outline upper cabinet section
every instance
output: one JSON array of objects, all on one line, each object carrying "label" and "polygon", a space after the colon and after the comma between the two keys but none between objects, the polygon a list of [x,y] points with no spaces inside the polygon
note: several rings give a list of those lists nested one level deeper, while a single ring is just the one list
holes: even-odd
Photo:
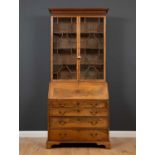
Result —
[{"label": "upper cabinet section", "polygon": [[106,81],[106,15],[109,10],[105,8],[103,9],[49,9],[51,16],[51,80],[102,80]]}]

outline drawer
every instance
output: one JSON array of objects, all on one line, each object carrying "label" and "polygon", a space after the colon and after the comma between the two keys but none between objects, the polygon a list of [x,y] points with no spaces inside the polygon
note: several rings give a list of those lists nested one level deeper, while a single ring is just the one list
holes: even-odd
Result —
[{"label": "drawer", "polygon": [[108,124],[109,122],[107,117],[50,117],[49,120],[49,127],[50,129],[55,128],[75,128],[73,127],[78,128],[101,128],[108,129]]},{"label": "drawer", "polygon": [[49,101],[49,107],[57,107],[68,108],[66,107],[74,108],[72,107],[77,108],[79,107],[84,108],[93,108],[91,107],[95,108],[93,107],[100,108],[108,108],[108,104],[107,102],[109,101],[100,101],[96,100],[98,101],[88,100],[76,100],[78,101],[74,100],[61,100],[63,101],[58,100],[54,101],[56,100],[51,101],[53,100]]},{"label": "drawer", "polygon": [[85,129],[76,129],[74,130],[49,130],[48,133],[48,139],[52,141],[75,141],[73,142],[80,141],[106,141],[110,140],[108,138],[108,132],[107,130],[97,129],[91,130],[93,129],[89,129],[83,130]]},{"label": "drawer", "polygon": [[105,110],[101,108],[80,108],[82,109],[78,108],[49,108],[48,111],[48,115],[51,116],[108,116],[108,110]]}]

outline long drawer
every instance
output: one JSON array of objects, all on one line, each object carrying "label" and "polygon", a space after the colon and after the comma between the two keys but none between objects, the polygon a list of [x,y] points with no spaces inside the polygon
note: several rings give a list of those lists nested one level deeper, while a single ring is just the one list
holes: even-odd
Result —
[{"label": "long drawer", "polygon": [[108,122],[109,122],[107,117],[50,117],[49,120],[49,127],[50,129],[55,128],[97,128],[95,127],[99,128],[102,128],[107,129],[109,125],[108,126]]},{"label": "long drawer", "polygon": [[65,130],[49,130],[48,134],[49,136],[48,135],[49,140],[54,141],[76,141],[74,142],[79,141],[106,141],[110,140],[108,138],[108,132],[107,130],[97,129],[92,130],[92,129],[83,130],[83,129],[67,130],[67,129]]},{"label": "long drawer", "polygon": [[51,116],[108,116],[108,110],[105,110],[101,108],[49,108],[48,111],[48,115]]},{"label": "long drawer", "polygon": [[59,108],[57,107],[66,108],[71,108],[75,107],[84,108],[95,108],[93,107],[99,108],[103,108],[107,109],[108,107],[108,101],[100,101],[94,100],[96,101],[90,100],[49,100],[48,103],[49,103],[49,107],[55,107]]}]

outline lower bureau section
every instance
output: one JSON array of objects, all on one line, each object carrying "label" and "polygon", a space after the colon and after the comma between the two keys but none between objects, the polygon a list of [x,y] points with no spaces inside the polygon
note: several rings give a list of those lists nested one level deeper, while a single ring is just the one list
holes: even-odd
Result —
[{"label": "lower bureau section", "polygon": [[64,129],[60,130],[55,130],[56,129],[52,130],[49,130],[48,133],[48,140],[51,141],[61,141],[59,142],[68,141],[72,141],[76,142],[81,141],[109,141],[109,138],[108,131],[103,129],[68,129],[62,130]]},{"label": "lower bureau section", "polygon": [[87,100],[75,99],[69,100],[59,99],[55,99],[53,100],[49,100],[48,105],[48,133],[47,148],[51,148],[52,145],[63,143],[95,143],[98,145],[103,145],[107,148],[110,148],[109,135],[109,101],[107,100]]}]

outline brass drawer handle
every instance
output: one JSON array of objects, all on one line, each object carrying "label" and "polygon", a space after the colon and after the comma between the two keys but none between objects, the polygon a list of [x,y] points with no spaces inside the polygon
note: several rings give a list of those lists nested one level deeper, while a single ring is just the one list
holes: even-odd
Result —
[{"label": "brass drawer handle", "polygon": [[65,113],[65,111],[59,111],[59,114],[64,115]]},{"label": "brass drawer handle", "polygon": [[98,122],[96,121],[91,121],[91,124],[95,126]]},{"label": "brass drawer handle", "polygon": [[59,103],[60,108],[61,107],[65,107],[65,104],[63,103]]},{"label": "brass drawer handle", "polygon": [[99,112],[95,111],[91,111],[89,112],[93,115],[95,115]]},{"label": "brass drawer handle", "polygon": [[61,137],[63,137],[67,136],[67,133],[59,133],[60,138]]},{"label": "brass drawer handle", "polygon": [[90,103],[90,105],[94,107],[98,105],[97,103]]},{"label": "brass drawer handle", "polygon": [[59,124],[62,125],[66,124],[66,122],[62,120],[61,121],[60,119]]},{"label": "brass drawer handle", "polygon": [[90,133],[90,135],[94,138],[98,136],[98,133]]}]

